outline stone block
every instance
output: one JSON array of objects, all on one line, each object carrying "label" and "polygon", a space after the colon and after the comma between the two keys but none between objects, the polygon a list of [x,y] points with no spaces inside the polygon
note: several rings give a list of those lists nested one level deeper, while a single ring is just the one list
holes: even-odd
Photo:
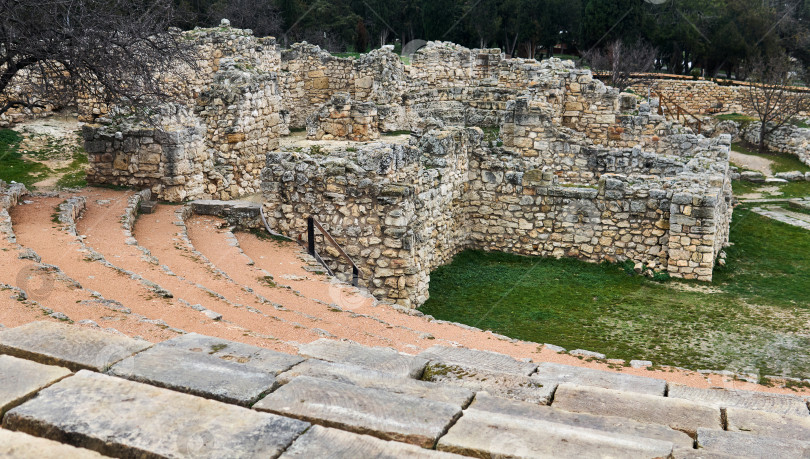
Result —
[{"label": "stone block", "polygon": [[330,380],[302,376],[294,379],[254,405],[254,409],[271,412],[362,434],[367,434],[386,440],[394,440],[432,448],[437,440],[461,413],[461,408],[449,404],[392,393],[378,389],[366,388]]},{"label": "stone block", "polygon": [[474,395],[472,391],[461,387],[438,384],[401,377],[402,378],[393,377],[390,373],[382,372],[347,364],[328,362],[310,358],[278,376],[279,383],[284,384],[299,376],[306,376],[337,381],[362,387],[379,389],[394,393],[442,402],[461,407],[467,407]]},{"label": "stone block", "polygon": [[645,394],[663,396],[666,390],[666,382],[662,380],[580,367],[545,362],[539,365],[537,372],[531,378],[544,382],[561,384],[566,383],[585,386],[590,386],[614,390],[635,392]]},{"label": "stone block", "polygon": [[105,371],[112,365],[125,358],[150,347],[151,343],[97,330],[77,327],[66,324],[53,322],[34,322],[0,332],[0,354],[7,354],[49,365],[63,366],[73,371],[88,369],[96,371]]},{"label": "stone block", "polygon": [[810,415],[807,405],[802,398],[794,396],[750,391],[716,388],[706,389],[687,386],[679,384],[670,384],[668,393],[668,397],[688,400],[706,405],[722,408],[727,408],[731,407],[767,411],[787,415],[806,416]]},{"label": "stone block", "polygon": [[674,399],[644,394],[592,387],[561,384],[555,392],[553,407],[567,411],[605,416],[614,416],[628,418],[639,422],[664,425],[693,435],[699,428],[722,428],[721,413],[719,409],[679,399]]},{"label": "stone block", "polygon": [[142,214],[152,214],[156,208],[157,206],[157,201],[142,201],[140,204],[139,208],[139,212]]},{"label": "stone block", "polygon": [[810,416],[802,416],[782,415],[774,413],[736,408],[726,408],[727,430],[747,433],[753,435],[794,440],[810,441]]},{"label": "stone block", "polygon": [[504,414],[468,409],[461,418],[439,441],[437,450],[477,457],[507,457],[524,458],[543,457],[566,458],[601,457],[668,457],[673,449],[673,443],[606,432],[535,419],[511,416]]},{"label": "stone block", "polygon": [[109,370],[109,374],[136,381],[234,404],[250,406],[262,396],[278,386],[273,375],[239,363],[231,362],[203,352],[195,352],[174,347],[164,347],[156,346],[150,349],[123,360],[115,365]]},{"label": "stone block", "polygon": [[510,356],[493,352],[476,350],[465,348],[440,346],[436,345],[420,353],[419,356],[425,359],[441,363],[478,369],[491,372],[508,373],[527,376],[533,373],[537,368],[537,364],[517,360]]},{"label": "stone block", "polygon": [[392,374],[401,377],[419,378],[421,376],[427,360],[421,357],[402,354],[391,348],[373,347],[363,346],[352,342],[324,339],[320,339],[311,343],[299,346],[299,354],[304,356],[333,362],[350,364]]},{"label": "stone block", "polygon": [[556,383],[546,384],[530,377],[521,375],[486,371],[472,368],[446,364],[439,362],[429,362],[423,375],[423,380],[436,382],[441,384],[458,386],[476,392],[484,391],[495,396],[538,404],[546,405],[550,403],[556,387]]},{"label": "stone block", "polygon": [[403,457],[421,459],[460,458],[460,456],[426,449],[405,443],[383,440],[367,435],[361,435],[315,425],[299,438],[282,454],[281,459],[305,459],[318,458],[347,459],[368,458],[391,459]]},{"label": "stone block", "polygon": [[697,442],[698,448],[704,448],[709,452],[715,452],[737,457],[777,458],[784,459],[805,459],[810,456],[810,442],[806,442],[759,436],[736,432],[730,432],[714,429],[700,428],[697,433]]},{"label": "stone block", "polygon": [[600,416],[583,413],[574,413],[546,406],[523,402],[508,400],[483,393],[478,393],[469,408],[477,410],[533,419],[572,426],[636,437],[648,438],[672,443],[676,446],[691,448],[694,440],[686,434],[658,424],[641,423],[624,418],[612,416]]},{"label": "stone block", "polygon": [[38,391],[67,376],[72,373],[68,369],[55,366],[50,366],[6,355],[0,355],[0,420],[6,411],[18,405],[34,395]]},{"label": "stone block", "polygon": [[66,458],[77,459],[103,459],[104,457],[96,452],[63,444],[53,441],[33,436],[23,433],[0,429],[0,457],[20,459],[62,459]]},{"label": "stone block", "polygon": [[37,397],[9,411],[3,421],[3,427],[90,449],[105,455],[116,457],[191,457],[204,455],[210,457],[276,457],[309,427],[308,423],[151,386],[89,371],[81,371],[75,375],[41,391]]}]

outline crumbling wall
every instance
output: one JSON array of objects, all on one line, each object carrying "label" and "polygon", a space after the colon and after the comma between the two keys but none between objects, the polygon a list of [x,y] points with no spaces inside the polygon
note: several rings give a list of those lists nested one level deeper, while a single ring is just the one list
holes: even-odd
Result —
[{"label": "crumbling wall", "polygon": [[379,120],[376,105],[370,102],[358,103],[354,102],[347,93],[337,93],[330,98],[329,102],[323,105],[318,112],[314,113],[307,118],[307,138],[313,140],[339,140],[368,141],[379,138]]},{"label": "crumbling wall", "polygon": [[[800,161],[810,166],[810,129],[806,128],[801,128],[791,125],[785,125],[773,131],[764,142],[769,149],[794,155],[798,157]],[[743,139],[752,144],[758,146],[761,126],[761,122],[752,122],[742,127],[740,134]]]}]

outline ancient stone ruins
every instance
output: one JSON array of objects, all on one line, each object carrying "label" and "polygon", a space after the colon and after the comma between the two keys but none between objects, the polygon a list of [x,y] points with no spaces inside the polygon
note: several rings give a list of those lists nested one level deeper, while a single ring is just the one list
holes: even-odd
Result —
[{"label": "ancient stone ruins", "polygon": [[[727,240],[732,201],[728,161],[730,136],[721,134],[709,139],[659,114],[657,99],[617,92],[569,61],[505,59],[498,49],[472,49],[433,41],[413,55],[408,66],[388,46],[355,59],[337,57],[304,42],[282,51],[273,38],[257,39],[248,32],[224,26],[185,33],[199,47],[199,69],[176,76],[188,82],[187,98],[155,108],[152,121],[139,121],[118,110],[85,100],[80,109],[91,166],[89,182],[150,189],[160,200],[235,199],[261,194],[270,228],[293,237],[305,231],[308,215],[320,221],[361,268],[360,282],[380,299],[415,308],[428,298],[429,273],[465,248],[495,250],[520,254],[578,258],[595,262],[632,260],[648,273],[661,272],[687,279],[711,280],[714,264]],[[338,273],[349,269],[331,252],[323,255]]]}]

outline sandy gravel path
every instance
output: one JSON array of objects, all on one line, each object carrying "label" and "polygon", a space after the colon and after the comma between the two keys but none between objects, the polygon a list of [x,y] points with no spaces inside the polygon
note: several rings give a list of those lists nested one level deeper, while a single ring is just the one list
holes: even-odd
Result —
[{"label": "sandy gravel path", "polygon": [[769,177],[773,175],[771,168],[773,161],[765,158],[757,157],[759,156],[748,155],[732,150],[730,152],[730,162],[743,168],[760,172]]}]

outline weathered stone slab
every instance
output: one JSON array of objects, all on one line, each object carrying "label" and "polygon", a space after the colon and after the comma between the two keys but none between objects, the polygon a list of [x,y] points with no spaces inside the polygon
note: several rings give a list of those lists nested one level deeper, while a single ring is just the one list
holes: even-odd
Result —
[{"label": "weathered stone slab", "polygon": [[68,458],[75,459],[103,459],[103,456],[93,451],[62,444],[54,441],[36,437],[23,433],[0,429],[0,457],[6,458],[25,459],[63,459]]},{"label": "weathered stone slab", "polygon": [[437,450],[479,457],[512,457],[519,458],[542,457],[569,458],[598,457],[636,457],[645,458],[670,456],[673,448],[672,443],[646,438],[636,438],[620,434],[604,432],[534,419],[510,416],[498,413],[468,409],[461,418],[439,441]]},{"label": "weathered stone slab", "polygon": [[251,345],[193,333],[188,333],[157,344],[155,347],[167,347],[174,348],[211,355],[223,360],[244,365],[276,376],[304,360],[301,356],[282,353]]},{"label": "weathered stone slab", "polygon": [[457,455],[430,450],[404,443],[391,441],[386,441],[366,435],[361,435],[315,425],[297,440],[282,454],[281,459],[293,459],[297,458],[306,459],[317,458],[344,459],[370,458],[381,459],[396,459],[404,457],[422,459],[439,458],[460,458]]},{"label": "weathered stone slab", "polygon": [[681,447],[691,448],[694,440],[686,434],[658,424],[650,424],[637,422],[629,419],[612,416],[601,416],[582,413],[574,413],[547,406],[509,400],[498,397],[493,397],[483,393],[479,393],[469,408],[477,410],[502,414],[514,417],[522,417],[606,432],[610,432],[635,437],[648,438],[672,443],[676,446]]},{"label": "weathered stone slab", "polygon": [[206,353],[189,351],[180,348],[156,346],[150,349],[123,360],[115,365],[109,370],[109,374],[132,380],[217,400],[249,407],[265,394],[279,386],[273,375],[242,364],[231,362]]},{"label": "weathered stone slab", "polygon": [[353,342],[324,339],[320,339],[311,343],[299,346],[299,354],[304,356],[332,362],[345,363],[388,373],[398,376],[419,379],[428,360],[420,357],[400,353],[393,349],[389,348],[363,346]]},{"label": "weathered stone slab", "polygon": [[533,363],[519,361],[507,355],[488,351],[483,351],[464,348],[449,347],[436,345],[420,353],[419,356],[427,360],[436,361],[453,365],[467,367],[493,372],[516,374],[527,376],[531,374],[537,369],[537,365]]},{"label": "weathered stone slab", "polygon": [[254,409],[290,416],[326,426],[374,436],[386,440],[394,440],[431,448],[442,433],[461,413],[461,408],[452,405],[329,380],[301,376],[292,380],[254,405]]},{"label": "weathered stone slab", "polygon": [[462,408],[467,406],[473,398],[473,392],[465,388],[421,381],[408,378],[393,378],[390,374],[352,365],[310,359],[277,376],[279,383],[284,384],[299,376],[307,376],[333,380],[362,387],[379,389],[394,393],[448,403]]},{"label": "weathered stone slab", "polygon": [[101,374],[81,371],[75,375],[41,391],[37,397],[9,411],[4,418],[4,427],[87,448],[109,456],[144,457],[191,457],[203,455],[210,457],[276,457],[310,425],[305,422],[273,415]]},{"label": "weathered stone slab", "polygon": [[556,383],[550,384],[544,384],[540,381],[526,376],[514,374],[493,372],[447,364],[439,362],[429,362],[425,368],[422,380],[435,382],[444,385],[452,385],[462,387],[475,392],[485,391],[492,395],[505,398],[545,405],[549,404],[556,388]]},{"label": "weathered stone slab", "polygon": [[65,368],[45,365],[27,360],[5,355],[0,355],[0,420],[6,411],[23,402],[40,390],[72,373]]},{"label": "weathered stone slab", "polygon": [[708,451],[721,453],[739,457],[777,458],[784,459],[805,459],[810,456],[810,443],[792,440],[759,436],[736,432],[729,432],[721,430],[700,428],[697,434],[697,444],[699,448],[704,448]]},{"label": "weathered stone slab", "polygon": [[789,395],[773,394],[761,392],[717,388],[707,389],[695,388],[678,384],[673,384],[669,386],[668,397],[684,399],[721,408],[727,408],[732,407],[773,412],[780,414],[810,416],[806,402],[798,397]]},{"label": "weathered stone slab", "polygon": [[93,329],[83,328],[55,322],[34,322],[11,329],[0,331],[0,354],[7,354],[45,364],[62,366],[74,371],[85,369],[97,371],[104,371],[117,362],[151,346],[151,343]]},{"label": "weathered stone slab", "polygon": [[532,377],[544,382],[563,384],[568,383],[577,385],[588,386],[653,395],[664,396],[666,389],[666,382],[662,380],[637,376],[566,365],[548,362],[543,362],[538,368],[536,373]]},{"label": "weathered stone slab", "polygon": [[680,399],[674,399],[630,392],[626,392],[587,386],[576,386],[568,384],[560,384],[555,393],[553,407],[567,411],[597,415],[622,417],[645,423],[666,425],[674,429],[693,434],[700,428],[722,428],[721,413],[719,409]]},{"label": "weathered stone slab", "polygon": [[774,413],[736,408],[726,408],[727,430],[732,431],[744,432],[753,435],[806,441],[810,441],[810,416],[800,416],[782,415]]},{"label": "weathered stone slab", "polygon": [[738,459],[738,456],[735,456],[714,451],[710,451],[702,448],[701,449],[687,448],[680,448],[676,447],[673,452],[672,458],[675,459]]}]

